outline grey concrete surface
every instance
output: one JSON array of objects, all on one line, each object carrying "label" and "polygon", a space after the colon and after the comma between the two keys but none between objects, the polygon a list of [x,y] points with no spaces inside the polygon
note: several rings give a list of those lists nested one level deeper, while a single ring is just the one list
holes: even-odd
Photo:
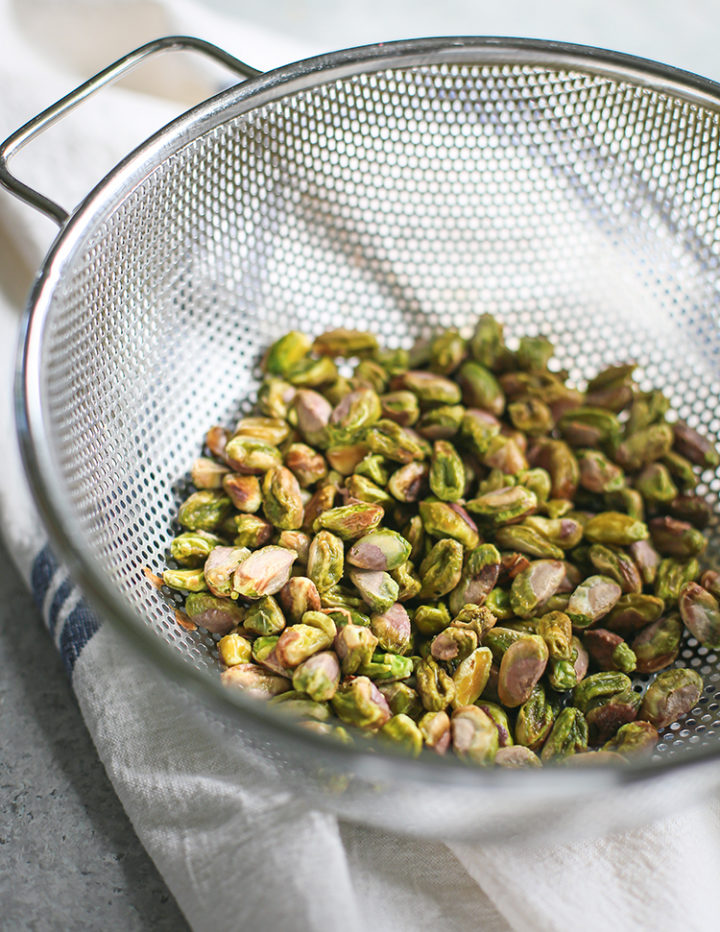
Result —
[{"label": "grey concrete surface", "polygon": [[22,581],[17,578],[4,547],[0,542],[0,786],[0,929],[4,932],[72,930],[119,930],[123,932],[182,932],[189,928],[158,872],[138,840],[114,792],[86,730],[60,658]]}]

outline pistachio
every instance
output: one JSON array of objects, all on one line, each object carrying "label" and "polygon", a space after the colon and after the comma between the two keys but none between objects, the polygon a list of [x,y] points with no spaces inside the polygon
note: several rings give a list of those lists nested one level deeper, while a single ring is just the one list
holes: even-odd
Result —
[{"label": "pistachio", "polygon": [[543,468],[551,476],[551,498],[556,499],[570,499],[574,498],[579,481],[579,468],[577,460],[567,443],[557,440],[543,438],[536,445],[530,457],[530,461],[533,466]]},{"label": "pistachio", "polygon": [[322,356],[339,357],[347,357],[373,355],[378,349],[378,342],[374,334],[363,331],[341,328],[326,331],[315,339],[312,344],[312,351]]},{"label": "pistachio", "polygon": [[552,708],[548,702],[542,685],[538,683],[534,688],[528,698],[518,710],[515,727],[515,739],[516,743],[535,751],[541,747],[551,730],[555,717]]},{"label": "pistachio", "polygon": [[218,653],[222,663],[229,667],[250,662],[252,655],[252,643],[235,631],[222,636],[218,642]]},{"label": "pistachio", "polygon": [[547,646],[541,637],[533,635],[520,638],[510,645],[504,653],[501,660],[498,683],[498,694],[502,703],[512,709],[526,702],[546,668],[549,655]]},{"label": "pistachio", "polygon": [[508,405],[508,414],[515,428],[531,436],[545,434],[552,430],[554,423],[553,415],[548,405],[538,399],[530,398],[514,402]]},{"label": "pistachio", "polygon": [[538,606],[554,594],[557,590],[565,574],[565,569],[562,562],[557,560],[537,560],[530,563],[528,567],[517,575],[513,580],[510,592],[510,604],[515,614],[522,618],[528,618],[534,613]]},{"label": "pistachio", "polygon": [[192,568],[202,566],[213,549],[222,543],[222,539],[218,536],[205,531],[186,531],[174,538],[170,545],[170,556],[178,563],[185,567]]},{"label": "pistachio", "polygon": [[712,517],[712,509],[708,502],[696,495],[686,494],[679,494],[671,501],[667,503],[665,507],[670,516],[679,520],[687,522],[699,530],[706,529]]},{"label": "pistachio", "polygon": [[652,585],[655,581],[660,560],[660,556],[648,540],[642,540],[635,542],[629,546],[628,550],[640,573],[644,585]]},{"label": "pistachio", "polygon": [[456,614],[467,604],[471,603],[479,606],[483,605],[488,595],[494,587],[498,579],[501,562],[500,554],[495,546],[491,544],[482,544],[467,555],[460,581],[450,594],[449,603],[451,611]]},{"label": "pistachio", "polygon": [[247,547],[253,549],[260,547],[269,542],[273,535],[273,527],[270,522],[256,515],[243,513],[231,517],[228,521],[227,531],[233,536],[235,547]]},{"label": "pistachio", "polygon": [[468,511],[478,515],[480,520],[492,527],[499,527],[506,524],[516,523],[532,513],[537,507],[537,499],[533,492],[522,486],[511,486],[488,492],[466,503]]},{"label": "pistachio", "polygon": [[585,525],[584,532],[586,539],[592,543],[599,543],[614,546],[626,546],[638,541],[646,539],[649,534],[648,527],[642,522],[636,520],[628,515],[617,512],[608,511],[592,517]]},{"label": "pistachio", "polygon": [[232,583],[233,591],[249,599],[255,600],[267,595],[273,595],[281,589],[289,579],[291,568],[297,556],[294,552],[281,547],[269,545],[250,554],[235,570]]},{"label": "pistachio", "polygon": [[380,419],[367,432],[365,440],[370,451],[381,455],[390,460],[404,464],[416,460],[427,459],[428,451],[425,440],[408,429],[388,419]]},{"label": "pistachio", "polygon": [[603,745],[603,749],[634,757],[638,753],[648,754],[654,749],[659,740],[658,730],[647,721],[632,721],[621,726],[612,738]]},{"label": "pistachio", "polygon": [[720,601],[720,573],[714,570],[707,570],[700,576],[700,585]]},{"label": "pistachio", "polygon": [[[462,399],[464,404],[469,407],[484,410],[496,416],[502,415],[505,407],[505,395],[499,383],[491,371],[477,361],[468,360],[461,366],[456,376],[457,382],[462,392]],[[459,401],[460,397],[454,400]]]},{"label": "pistachio", "polygon": [[386,572],[377,570],[362,569],[351,567],[348,574],[352,582],[362,598],[374,613],[382,613],[391,607],[397,600],[399,589],[397,582]]},{"label": "pistachio", "polygon": [[190,592],[202,592],[208,588],[204,575],[202,566],[198,568],[182,569],[164,569],[162,576],[164,584],[170,588]]},{"label": "pistachio", "polygon": [[689,491],[694,489],[698,483],[698,476],[692,462],[685,457],[680,455],[677,451],[673,450],[661,457],[660,462],[665,465],[678,487],[684,491]]},{"label": "pistachio", "polygon": [[418,724],[426,746],[441,755],[445,754],[451,742],[450,719],[445,710],[435,712],[427,712],[420,720]]},{"label": "pistachio", "polygon": [[233,437],[240,436],[248,436],[274,446],[279,446],[289,437],[290,427],[284,418],[262,417],[243,417],[238,422],[233,433]]},{"label": "pistachio", "polygon": [[316,530],[325,529],[336,535],[345,541],[359,538],[377,527],[384,515],[384,509],[378,505],[361,502],[329,509],[320,514],[315,521]]},{"label": "pistachio", "polygon": [[285,376],[293,366],[305,358],[312,346],[312,341],[304,334],[298,331],[290,331],[270,346],[263,359],[261,366],[264,372],[274,375]]},{"label": "pistachio", "polygon": [[380,683],[378,688],[387,701],[393,715],[406,714],[413,720],[417,720],[421,718],[423,711],[417,691],[403,682],[398,681]]},{"label": "pistachio", "polygon": [[567,707],[561,711],[554,723],[542,749],[540,757],[543,762],[554,761],[561,761],[574,754],[587,748],[588,742],[588,725],[581,711],[577,708]]},{"label": "pistachio", "polygon": [[373,654],[369,662],[362,665],[358,670],[358,675],[366,675],[374,681],[381,682],[389,682],[410,677],[413,672],[413,659],[389,652]]},{"label": "pistachio", "polygon": [[389,529],[381,528],[364,535],[354,543],[347,554],[347,560],[350,564],[364,569],[379,570],[392,570],[404,563],[410,557],[411,545],[400,533]]},{"label": "pistachio", "polygon": [[293,403],[293,408],[297,421],[297,428],[307,443],[312,446],[327,446],[327,428],[332,410],[330,403],[320,393],[307,389],[299,389],[295,395]]},{"label": "pistachio", "polygon": [[261,475],[273,467],[282,465],[282,455],[278,447],[252,436],[236,435],[228,441],[225,451],[225,456],[230,466],[237,472],[242,474]]},{"label": "pistachio", "polygon": [[579,485],[588,491],[597,494],[612,492],[622,488],[625,480],[621,469],[598,450],[584,449],[576,451],[579,472]]},{"label": "pistachio", "polygon": [[223,477],[222,485],[223,489],[237,511],[248,513],[253,513],[258,511],[262,503],[260,484],[256,475],[243,475],[235,473],[230,473]]},{"label": "pistachio", "polygon": [[635,472],[666,455],[671,450],[673,443],[673,428],[667,423],[656,423],[631,434],[616,447],[615,454],[616,463],[629,472]]},{"label": "pistachio", "polygon": [[592,705],[601,699],[628,691],[632,691],[632,685],[628,676],[619,672],[599,672],[586,677],[576,687],[573,694],[574,703],[582,712],[587,712]]},{"label": "pistachio", "polygon": [[199,489],[222,489],[224,476],[229,473],[228,467],[217,463],[213,460],[205,457],[200,457],[194,461],[191,470],[191,476],[193,484]]},{"label": "pistachio", "polygon": [[327,591],[340,581],[344,572],[344,547],[340,538],[325,530],[321,530],[313,538],[308,552],[307,573],[319,592]]},{"label": "pistachio", "polygon": [[291,688],[290,680],[263,668],[253,663],[242,663],[232,666],[222,672],[220,678],[223,685],[233,688],[239,688],[249,696],[253,698],[264,699],[286,692]]},{"label": "pistachio", "polygon": [[410,619],[406,610],[402,604],[396,602],[383,612],[371,614],[371,628],[378,640],[378,645],[382,650],[404,654],[410,646],[412,631]]},{"label": "pistachio", "polygon": [[498,733],[494,724],[487,714],[473,704],[456,708],[453,712],[451,722],[452,745],[459,758],[477,764],[484,765],[492,763],[498,750]]},{"label": "pistachio", "polygon": [[604,622],[606,627],[624,637],[628,637],[648,625],[658,620],[664,611],[665,603],[661,598],[646,594],[629,593],[620,597],[615,606],[605,618]]},{"label": "pistachio", "polygon": [[653,545],[660,554],[671,557],[684,558],[696,556],[704,551],[707,545],[707,541],[701,532],[688,523],[668,516],[652,518],[649,524],[649,528]]},{"label": "pistachio", "polygon": [[600,670],[607,671],[618,671],[628,674],[636,669],[637,657],[621,636],[606,629],[596,628],[583,633],[583,643],[591,658]]},{"label": "pistachio", "polygon": [[378,642],[375,636],[369,628],[353,624],[347,624],[337,634],[334,643],[334,648],[342,667],[342,672],[346,675],[355,673],[364,665],[370,662]]},{"label": "pistachio", "polygon": [[296,393],[294,386],[280,378],[266,376],[258,394],[259,407],[263,414],[269,417],[287,419],[290,412],[290,408]]},{"label": "pistachio", "polygon": [[577,684],[578,680],[574,662],[571,660],[550,658],[548,665],[547,681],[549,686],[556,692],[566,692],[574,688]]},{"label": "pistachio", "polygon": [[390,710],[384,696],[370,679],[364,676],[357,676],[346,679],[342,682],[331,700],[332,707],[340,719],[345,723],[369,730],[376,730],[382,727],[391,717]]},{"label": "pistachio", "polygon": [[523,520],[523,526],[530,528],[540,534],[552,544],[564,550],[570,549],[578,545],[582,538],[584,531],[583,523],[576,518],[565,515],[554,518],[545,517],[538,515],[531,515]]},{"label": "pistachio", "polygon": [[378,396],[387,391],[390,377],[386,369],[376,360],[365,358],[359,361],[355,367],[352,379],[348,380],[341,377],[329,389],[325,389],[326,396],[334,404],[338,404],[347,393],[361,388],[372,389]]},{"label": "pistachio", "polygon": [[327,481],[317,488],[305,506],[302,530],[310,534],[313,530],[315,521],[319,515],[333,507],[337,494],[337,486],[332,482]]},{"label": "pistachio", "polygon": [[430,488],[435,496],[445,502],[454,502],[462,497],[465,487],[465,473],[462,460],[451,443],[439,439],[434,443],[429,475]]},{"label": "pistachio", "polygon": [[427,711],[436,712],[445,709],[453,700],[455,696],[455,685],[452,678],[431,658],[427,658],[419,663],[416,670],[417,687],[423,706]]},{"label": "pistachio", "polygon": [[474,454],[478,456],[484,456],[488,451],[493,440],[499,433],[501,425],[497,418],[488,412],[478,409],[472,409],[465,411],[460,424],[460,434],[462,439]]},{"label": "pistachio", "polygon": [[205,592],[191,592],[187,597],[184,608],[186,614],[191,621],[212,633],[225,634],[238,625],[242,625],[246,611],[230,599],[215,596]]},{"label": "pistachio", "polygon": [[329,357],[323,357],[319,359],[306,358],[296,363],[284,374],[288,382],[294,386],[314,388],[334,383],[338,376],[337,366]]},{"label": "pistachio", "polygon": [[[453,681],[455,689],[455,695],[452,701],[453,706],[469,705],[475,702],[483,692],[487,684],[492,663],[492,655],[488,648],[479,647],[474,649],[459,662],[453,674]],[[469,636],[472,632],[463,632],[465,636]]]},{"label": "pistachio", "polygon": [[219,490],[202,490],[192,493],[181,505],[178,512],[178,520],[179,524],[191,531],[213,531],[219,526],[227,515],[231,507],[231,500]]},{"label": "pistachio", "polygon": [[438,334],[432,339],[429,349],[429,367],[431,371],[443,375],[448,375],[454,372],[462,362],[466,355],[466,342],[456,329],[452,328]]},{"label": "pistachio", "polygon": [[645,509],[644,500],[640,492],[633,488],[624,487],[611,492],[604,494],[605,505],[611,509],[619,510],[638,521],[645,521]]},{"label": "pistachio", "polygon": [[252,604],[247,611],[244,622],[244,628],[253,634],[260,636],[273,636],[279,634],[286,626],[285,618],[276,600],[271,596],[265,596]]},{"label": "pistachio", "polygon": [[495,535],[497,545],[505,549],[512,549],[531,556],[550,559],[563,559],[564,553],[562,549],[552,544],[538,532],[531,528],[523,525],[508,525],[498,529]]},{"label": "pistachio", "polygon": [[235,571],[251,553],[246,547],[226,547],[220,546],[213,549],[205,561],[203,571],[207,587],[214,596],[228,597],[233,594],[232,578]]},{"label": "pistachio", "polygon": [[660,673],[646,691],[639,714],[640,718],[646,720],[659,729],[665,728],[689,712],[697,703],[703,691],[703,680],[696,671],[684,668],[675,668]]},{"label": "pistachio", "polygon": [[416,757],[421,753],[423,742],[423,736],[418,727],[409,716],[401,713],[392,717],[381,728],[379,733],[381,737],[397,745],[404,751],[412,756]]},{"label": "pistachio", "polygon": [[460,405],[444,405],[429,410],[423,413],[417,426],[417,430],[420,435],[428,440],[449,440],[456,436],[459,430],[465,414],[465,408]]},{"label": "pistachio", "polygon": [[706,438],[682,421],[677,421],[672,427],[672,437],[674,451],[701,468],[716,469],[720,462],[720,456],[715,446]]},{"label": "pistachio", "polygon": [[478,700],[475,704],[493,721],[498,732],[498,738],[499,748],[510,747],[514,745],[514,740],[512,734],[512,728],[510,724],[507,712],[499,704],[484,700]]},{"label": "pistachio", "polygon": [[481,456],[481,463],[491,469],[499,469],[505,474],[511,476],[526,472],[528,468],[528,462],[522,450],[515,437],[510,437],[503,434],[491,438],[487,450]]},{"label": "pistachio", "polygon": [[284,614],[292,624],[300,622],[306,611],[319,611],[321,606],[319,592],[314,582],[309,578],[301,576],[290,578],[279,592],[279,598]]},{"label": "pistachio", "polygon": [[694,582],[688,582],[681,588],[678,599],[678,606],[682,622],[691,634],[703,645],[712,649],[720,649],[720,606],[717,599],[713,594]]},{"label": "pistachio", "polygon": [[411,391],[417,396],[421,406],[441,404],[446,405],[453,405],[459,403],[461,399],[461,383],[459,378],[460,385],[435,373],[418,370],[411,370],[398,377],[398,386]]},{"label": "pistachio", "polygon": [[699,563],[694,557],[687,560],[669,557],[661,560],[658,566],[655,582],[655,595],[664,600],[668,605],[677,601],[685,584],[694,580],[699,574]]},{"label": "pistachio", "polygon": [[424,599],[436,600],[452,591],[460,581],[463,563],[463,548],[459,542],[448,538],[440,540],[434,545],[420,565],[419,572],[423,585],[419,595]]},{"label": "pistachio", "polygon": [[326,461],[322,455],[306,444],[302,443],[293,443],[286,449],[284,458],[286,467],[291,470],[300,485],[305,488],[314,484],[325,477],[328,471]]},{"label": "pistachio", "polygon": [[458,542],[467,549],[476,548],[479,542],[479,536],[477,527],[465,510],[458,505],[434,501],[424,501],[419,504],[419,511],[425,532],[433,537],[450,538]]},{"label": "pistachio", "polygon": [[640,631],[632,642],[632,649],[637,659],[637,671],[641,673],[654,673],[671,665],[678,656],[682,635],[682,623],[676,613],[660,618]]},{"label": "pistachio", "polygon": [[337,445],[350,444],[359,439],[366,429],[379,420],[382,412],[380,398],[372,388],[362,387],[346,394],[333,410],[330,417],[327,429],[330,442]]},{"label": "pistachio", "polygon": [[420,633],[427,636],[431,636],[438,633],[450,624],[451,618],[446,605],[442,601],[435,604],[423,604],[416,609],[413,619],[413,623]]},{"label": "pistachio", "polygon": [[668,503],[677,497],[678,490],[672,479],[668,470],[662,463],[654,462],[646,466],[635,479],[635,488],[640,492],[647,503],[651,504]]},{"label": "pistachio", "polygon": [[430,653],[437,661],[446,661],[461,660],[468,656],[478,645],[478,637],[476,632],[469,628],[449,626],[434,637],[430,645]]},{"label": "pistachio", "polygon": [[574,409],[562,415],[558,422],[559,430],[568,443],[577,447],[592,448],[607,444],[612,445],[619,439],[621,431],[620,424],[615,414],[605,409],[591,406],[583,406]]},{"label": "pistachio", "polygon": [[563,660],[570,660],[572,656],[572,624],[568,615],[558,611],[553,611],[545,614],[539,618],[537,626],[537,634],[542,637],[548,647],[549,655],[552,659]]},{"label": "pistachio", "polygon": [[296,552],[297,556],[297,562],[304,565],[307,563],[311,541],[310,536],[299,530],[284,530],[279,534],[276,542],[277,545]]},{"label": "pistachio", "polygon": [[479,317],[469,344],[470,351],[473,358],[489,369],[495,370],[504,353],[503,327],[492,315],[486,313]]},{"label": "pistachio", "polygon": [[230,432],[221,427],[216,425],[209,429],[205,437],[205,445],[212,454],[220,459],[225,460],[225,447],[230,436]]},{"label": "pistachio", "polygon": [[395,499],[402,502],[414,502],[419,500],[426,492],[428,484],[429,468],[426,463],[416,462],[408,463],[396,470],[390,478],[388,484],[388,490]]},{"label": "pistachio", "polygon": [[419,593],[422,587],[422,582],[414,570],[414,566],[411,561],[407,561],[390,572],[392,577],[399,586],[398,597],[398,602],[404,602],[415,598]]},{"label": "pistachio", "polygon": [[520,769],[541,767],[542,765],[540,760],[535,753],[528,748],[521,745],[500,747],[494,759],[495,765],[509,769]]},{"label": "pistachio", "polygon": [[588,555],[590,562],[599,573],[615,580],[620,586],[623,593],[641,593],[643,583],[637,567],[631,558],[621,550],[608,547],[601,544],[594,544],[589,548]]},{"label": "pistachio", "polygon": [[332,469],[344,476],[348,476],[352,474],[360,463],[366,457],[368,450],[366,443],[360,441],[347,444],[334,444],[326,448],[325,453],[328,462]]},{"label": "pistachio", "polygon": [[594,575],[586,578],[575,590],[571,596],[567,608],[567,612],[575,628],[585,628],[602,618],[615,606],[622,594],[622,589],[613,579],[602,575]]},{"label": "pistachio", "polygon": [[380,398],[381,406],[381,417],[393,421],[403,427],[411,427],[417,422],[420,416],[420,409],[416,395],[406,389],[383,394]]},{"label": "pistachio", "polygon": [[635,368],[635,364],[622,364],[608,367],[588,382],[586,394],[587,405],[606,408],[616,413],[628,406],[633,400],[632,374]]}]

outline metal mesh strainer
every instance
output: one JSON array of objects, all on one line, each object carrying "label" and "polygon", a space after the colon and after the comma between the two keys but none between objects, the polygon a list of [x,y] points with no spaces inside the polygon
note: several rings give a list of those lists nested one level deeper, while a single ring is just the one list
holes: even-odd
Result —
[{"label": "metal mesh strainer", "polygon": [[[262,749],[265,761],[346,813],[412,831],[470,832],[544,829],[547,812],[559,825],[657,811],[674,787],[684,795],[720,783],[720,770],[712,759],[720,748],[720,670],[717,656],[689,639],[677,663],[697,668],[705,676],[706,693],[689,718],[666,731],[654,761],[622,772],[599,768],[531,774],[482,774],[439,762],[414,764],[327,746],[314,736],[300,737],[266,711],[219,692],[207,636],[179,628],[167,604],[145,581],[141,568],[160,566],[178,501],[174,482],[185,473],[210,423],[232,421],[254,393],[259,352],[290,327],[316,332],[343,324],[375,330],[391,346],[405,346],[439,326],[469,329],[478,311],[489,311],[501,318],[510,336],[539,332],[554,339],[560,361],[578,383],[610,361],[638,360],[642,381],[665,390],[680,417],[718,437],[720,244],[718,155],[720,88],[688,75],[621,56],[547,43],[503,40],[445,39],[391,44],[335,54],[280,70],[227,91],[170,125],[107,177],[66,224],[36,285],[24,357],[24,442],[29,469],[55,541],[102,613],[123,623],[168,672],[199,687],[252,732],[243,739]],[[720,478],[708,474],[699,490],[715,504],[708,561],[717,564]],[[329,796],[317,759],[355,774],[344,793]],[[438,782],[453,788],[452,798],[437,790]],[[412,807],[403,787],[414,780]]]}]

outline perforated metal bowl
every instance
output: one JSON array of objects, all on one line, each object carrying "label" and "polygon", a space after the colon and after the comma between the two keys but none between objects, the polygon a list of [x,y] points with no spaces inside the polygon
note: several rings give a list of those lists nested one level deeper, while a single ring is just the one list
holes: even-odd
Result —
[{"label": "perforated metal bowl", "polygon": [[[343,324],[376,331],[389,346],[406,346],[439,326],[470,330],[479,311],[499,316],[510,338],[540,332],[554,340],[559,359],[578,385],[608,362],[637,360],[642,385],[662,387],[680,416],[718,438],[720,246],[718,153],[720,86],[690,75],[625,56],[554,43],[474,38],[411,41],[340,52],[260,75],[211,99],[162,130],[113,171],[71,215],[26,188],[19,192],[64,224],[36,283],[28,313],[20,380],[20,434],[29,474],[53,541],[99,612],[129,633],[164,673],[213,703],[267,779],[290,780],[297,791],[350,817],[412,832],[479,836],[609,826],[648,816],[720,785],[720,673],[716,655],[688,638],[677,662],[701,671],[707,690],[688,718],[666,731],[653,759],[624,767],[553,768],[529,773],[482,771],[439,759],[409,761],[354,745],[337,747],[278,718],[268,708],[221,689],[208,635],[179,628],[167,603],[145,580],[142,567],[160,568],[178,503],[175,484],[198,453],[207,426],[231,421],[248,406],[257,387],[257,360],[264,346],[291,327],[314,333]],[[714,505],[708,563],[718,563],[718,476],[705,474],[699,491]],[[350,776],[341,792],[328,790],[327,774],[334,767]]]}]

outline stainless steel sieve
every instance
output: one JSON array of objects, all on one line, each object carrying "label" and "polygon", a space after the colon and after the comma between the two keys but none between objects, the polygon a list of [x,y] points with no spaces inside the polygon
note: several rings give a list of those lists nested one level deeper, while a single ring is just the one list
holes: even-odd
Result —
[{"label": "stainless steel sieve", "polygon": [[[54,545],[100,614],[121,626],[172,680],[213,704],[212,719],[257,762],[259,779],[289,783],[315,803],[369,823],[415,833],[484,837],[605,828],[639,820],[720,786],[720,672],[717,655],[688,638],[677,662],[701,671],[707,689],[691,716],[667,729],[653,759],[624,767],[553,768],[529,773],[482,771],[439,759],[411,761],[363,746],[336,746],[277,717],[271,709],[220,688],[208,636],[179,628],[166,601],[146,583],[142,567],[160,568],[177,506],[176,482],[199,451],[206,428],[245,412],[256,387],[261,348],[291,327],[314,333],[342,324],[375,330],[389,346],[405,346],[438,327],[470,328],[479,311],[500,317],[509,335],[545,333],[577,385],[607,363],[638,361],[642,385],[662,387],[682,418],[718,438],[720,245],[718,157],[720,86],[692,75],[624,55],[557,43],[489,38],[431,39],[382,44],[309,59],[263,75],[198,40],[171,38],[152,43],[117,63],[20,130],[1,147],[0,181],[60,223],[60,233],[35,284],[25,321],[18,389],[19,432],[27,470]],[[160,131],[114,169],[71,214],[10,176],[5,159],[44,126],[146,55],[169,48],[192,48],[213,54],[251,79],[205,102]],[[718,565],[720,477],[705,473],[699,490],[714,506],[708,562]]]}]

